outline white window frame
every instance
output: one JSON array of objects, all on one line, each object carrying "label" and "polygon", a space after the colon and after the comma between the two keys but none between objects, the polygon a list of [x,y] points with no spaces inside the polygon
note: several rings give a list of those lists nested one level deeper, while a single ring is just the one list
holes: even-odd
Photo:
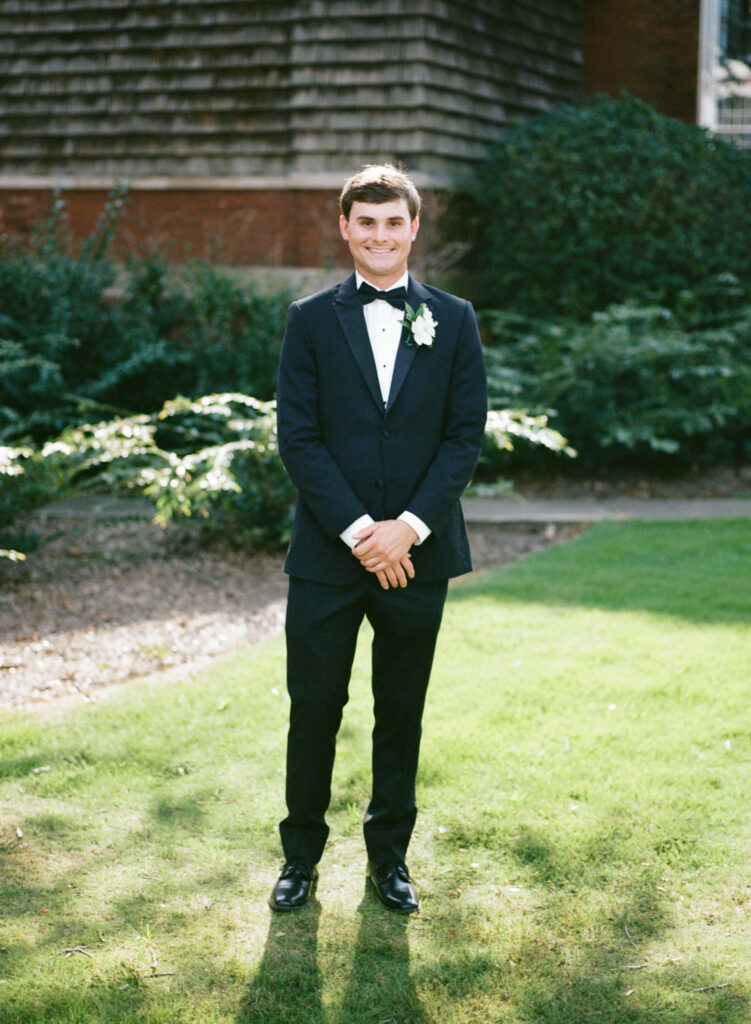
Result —
[{"label": "white window frame", "polygon": [[697,118],[698,124],[711,130],[715,130],[717,125],[716,63],[719,51],[721,8],[721,0],[701,0],[699,44],[699,68],[697,98]]},{"label": "white window frame", "polygon": [[742,86],[745,99],[741,100],[741,117],[737,123],[722,123],[719,114],[719,100],[727,95],[727,86],[723,84],[720,63],[723,56],[721,40],[724,0],[700,0],[699,66],[697,96],[697,122],[719,136],[724,137],[746,147],[751,147],[751,84]]}]

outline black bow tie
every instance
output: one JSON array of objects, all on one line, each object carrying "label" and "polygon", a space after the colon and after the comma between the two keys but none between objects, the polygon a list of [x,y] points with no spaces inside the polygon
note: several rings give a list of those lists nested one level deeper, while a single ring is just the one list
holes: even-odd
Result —
[{"label": "black bow tie", "polygon": [[397,309],[404,309],[406,300],[407,292],[404,286],[399,287],[386,291],[376,289],[368,283],[364,281],[359,285],[358,294],[363,306],[377,299],[384,300]]}]

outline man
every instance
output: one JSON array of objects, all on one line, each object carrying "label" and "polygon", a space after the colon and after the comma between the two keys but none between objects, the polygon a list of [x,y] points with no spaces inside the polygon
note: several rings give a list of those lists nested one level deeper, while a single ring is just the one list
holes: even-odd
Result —
[{"label": "man", "polygon": [[372,677],[375,719],[372,744],[372,795],[364,821],[368,877],[383,905],[402,914],[418,910],[418,897],[404,860],[416,816],[415,785],[423,706],[449,578],[472,569],[459,498],[476,465],[486,422],[486,382],[476,318],[468,302],[419,283],[407,273],[407,260],[419,227],[420,198],[410,177],[390,165],[367,167],[346,182],[340,198],[340,232],[349,247],[356,271],[341,284],[292,304],[282,348],[277,392],[280,453],[299,495],[285,571],[290,575],[286,625],[288,687],[291,700],[286,791],[288,815],[279,826],[286,863],[269,901],[274,910],[292,910],[304,905],[316,889],[318,864],[328,835],[326,819],[337,734],[345,704],[358,631],[365,615],[373,626]]}]

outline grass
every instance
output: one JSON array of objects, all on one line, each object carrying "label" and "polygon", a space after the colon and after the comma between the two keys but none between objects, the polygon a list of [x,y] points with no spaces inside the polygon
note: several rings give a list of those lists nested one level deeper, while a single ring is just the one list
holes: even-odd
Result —
[{"label": "grass", "polygon": [[282,639],[247,648],[180,685],[133,684],[97,705],[0,718],[0,1024],[169,1024],[584,1024],[737,1024],[751,1020],[750,738],[751,626],[751,536],[747,522],[609,524],[494,573],[479,574],[452,587],[426,714],[419,786],[420,816],[409,859],[423,897],[422,913],[408,920],[387,914],[365,889],[360,821],[368,795],[370,716],[365,633],[339,743],[329,846],[322,862],[318,900],[293,916],[272,915],[265,903],[280,864],[276,824],[282,813],[286,704]]}]

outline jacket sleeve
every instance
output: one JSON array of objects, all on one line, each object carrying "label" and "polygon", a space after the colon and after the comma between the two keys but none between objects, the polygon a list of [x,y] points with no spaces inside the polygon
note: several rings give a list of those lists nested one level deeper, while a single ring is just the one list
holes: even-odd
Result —
[{"label": "jacket sleeve", "polygon": [[455,505],[470,480],[480,454],[487,421],[487,382],[481,343],[476,318],[471,304],[467,301],[455,351],[441,441],[431,465],[407,505],[407,509],[426,523],[439,536],[448,523]]},{"label": "jacket sleeve", "polygon": [[297,304],[293,303],[289,311],[288,321],[281,352],[277,391],[278,440],[281,458],[300,496],[328,536],[333,540],[358,518],[367,514],[367,510],[354,492],[323,442],[319,414],[319,384],[315,352],[306,328],[304,317]]}]

